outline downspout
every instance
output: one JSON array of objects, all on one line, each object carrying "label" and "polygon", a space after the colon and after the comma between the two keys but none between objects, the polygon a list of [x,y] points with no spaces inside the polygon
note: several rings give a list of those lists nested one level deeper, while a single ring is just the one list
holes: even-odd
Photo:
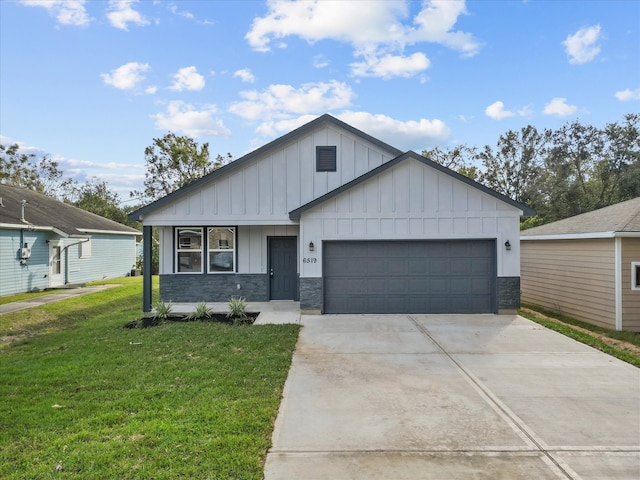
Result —
[{"label": "downspout", "polygon": [[86,237],[77,242],[73,243],[67,245],[62,248],[61,253],[66,251],[65,258],[65,267],[64,276],[65,282],[64,280],[65,285],[71,283],[69,279],[70,274],[69,273],[69,255],[68,248],[72,246],[78,245],[90,241],[91,237]]},{"label": "downspout", "polygon": [[614,258],[615,266],[614,270],[615,280],[614,284],[615,286],[615,329],[618,331],[622,330],[622,256],[622,239],[618,236],[614,236]]}]

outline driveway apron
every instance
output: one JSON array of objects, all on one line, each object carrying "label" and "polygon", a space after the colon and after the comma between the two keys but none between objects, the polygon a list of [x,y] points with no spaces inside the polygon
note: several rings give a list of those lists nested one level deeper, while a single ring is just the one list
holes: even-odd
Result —
[{"label": "driveway apron", "polygon": [[265,467],[265,479],[511,479],[640,479],[640,370],[516,315],[328,315],[302,317],[303,326],[290,370]]}]

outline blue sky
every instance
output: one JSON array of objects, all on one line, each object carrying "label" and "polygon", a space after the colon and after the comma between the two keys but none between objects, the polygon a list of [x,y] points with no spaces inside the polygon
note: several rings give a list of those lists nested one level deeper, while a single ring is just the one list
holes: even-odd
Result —
[{"label": "blue sky", "polygon": [[477,146],[494,145],[501,133],[533,124],[537,129],[556,128],[574,120],[600,127],[611,122],[621,122],[626,113],[640,112],[640,1],[622,1],[398,1],[260,1],[0,0],[0,141],[20,144],[27,153],[47,154],[58,161],[65,174],[83,182],[95,177],[105,181],[126,201],[130,190],[141,188],[144,177],[144,148],[170,131],[209,143],[212,155],[230,153],[237,158],[323,113],[330,113],[352,125],[403,150],[419,151],[437,146],[447,148],[460,143]]}]

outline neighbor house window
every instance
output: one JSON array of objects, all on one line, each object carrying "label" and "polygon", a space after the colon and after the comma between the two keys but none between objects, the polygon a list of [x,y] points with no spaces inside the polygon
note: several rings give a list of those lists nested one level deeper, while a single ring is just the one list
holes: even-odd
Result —
[{"label": "neighbor house window", "polygon": [[235,243],[236,229],[232,227],[210,227],[208,230],[208,273],[235,272]]},{"label": "neighbor house window", "polygon": [[632,262],[631,267],[631,276],[632,274],[631,282],[631,286],[633,290],[640,290],[640,262]]},{"label": "neighbor house window", "polygon": [[179,273],[202,273],[203,243],[203,228],[178,228],[176,231],[176,271]]},{"label": "neighbor house window", "polygon": [[316,171],[321,172],[336,172],[336,146],[316,146]]}]

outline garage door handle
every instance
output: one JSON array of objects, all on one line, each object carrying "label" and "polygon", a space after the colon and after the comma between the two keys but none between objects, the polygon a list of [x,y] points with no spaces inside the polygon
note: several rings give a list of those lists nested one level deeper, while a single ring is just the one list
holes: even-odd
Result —
[{"label": "garage door handle", "polygon": [[270,269],[270,278],[273,278],[274,276],[274,274],[273,269]]}]

